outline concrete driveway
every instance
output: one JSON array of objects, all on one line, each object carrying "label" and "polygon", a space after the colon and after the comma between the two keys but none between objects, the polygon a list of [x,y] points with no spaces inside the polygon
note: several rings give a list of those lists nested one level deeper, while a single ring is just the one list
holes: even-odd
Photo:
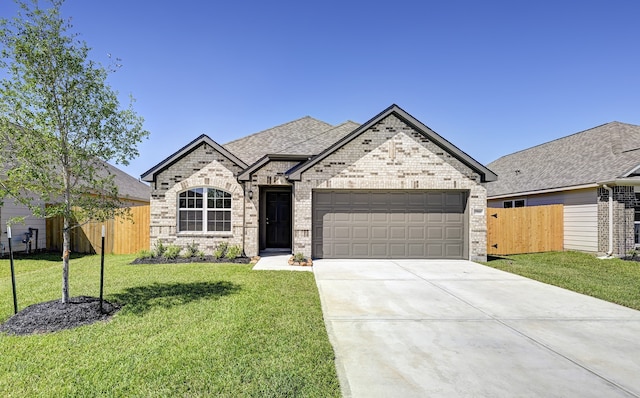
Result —
[{"label": "concrete driveway", "polygon": [[320,294],[326,325],[334,348],[343,395],[349,397],[640,397],[640,312],[466,261],[428,260],[317,260],[313,268]]}]

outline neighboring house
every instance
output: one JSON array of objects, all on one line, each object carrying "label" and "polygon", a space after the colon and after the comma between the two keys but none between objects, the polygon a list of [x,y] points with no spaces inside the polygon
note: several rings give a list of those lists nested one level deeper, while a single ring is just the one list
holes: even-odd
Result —
[{"label": "neighboring house", "polygon": [[[12,218],[17,217],[25,217],[24,223],[16,223],[12,225],[12,248],[17,251],[22,251],[27,248],[27,244],[22,242],[25,240],[25,234],[31,230],[31,250],[47,248],[47,235],[46,220],[43,218],[35,217],[28,208],[18,203],[13,199],[9,197],[4,199],[4,203],[0,207],[0,224],[2,227],[2,234],[0,238],[0,254],[6,254],[8,250],[8,244],[6,230],[6,222]],[[150,201],[150,196],[151,190],[149,186],[119,169],[109,164],[106,164],[108,172],[114,176],[119,196],[127,206],[133,206],[148,205]]]},{"label": "neighboring house", "polygon": [[640,184],[640,126],[613,122],[505,156],[489,164],[488,167],[499,175],[499,179],[486,184],[489,207],[515,207],[560,204],[564,204],[564,249],[622,256],[639,244],[638,227],[640,212],[637,189]]},{"label": "neighboring house", "polygon": [[152,184],[151,211],[151,246],[158,241],[185,246],[194,242],[205,252],[210,252],[222,241],[242,247],[246,255],[253,256],[264,250],[277,249],[319,258],[444,258],[486,260],[486,191],[481,183],[496,180],[496,175],[396,105],[392,105],[362,125],[350,121],[334,126],[312,118],[306,117],[221,145],[205,135],[200,136],[142,175],[142,179]]}]

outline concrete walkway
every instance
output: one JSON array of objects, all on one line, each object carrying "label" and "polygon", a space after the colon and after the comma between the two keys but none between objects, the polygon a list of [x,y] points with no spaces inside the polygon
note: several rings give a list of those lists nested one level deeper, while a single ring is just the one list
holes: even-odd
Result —
[{"label": "concrete walkway", "polygon": [[349,397],[640,397],[640,312],[466,261],[362,260],[317,260],[313,265],[329,336],[334,347],[343,396]]},{"label": "concrete walkway", "polygon": [[288,261],[292,254],[274,253],[276,254],[261,254],[260,260],[254,265],[253,270],[266,270],[289,271],[306,271],[310,272],[314,269],[309,266],[297,266],[289,265]]}]

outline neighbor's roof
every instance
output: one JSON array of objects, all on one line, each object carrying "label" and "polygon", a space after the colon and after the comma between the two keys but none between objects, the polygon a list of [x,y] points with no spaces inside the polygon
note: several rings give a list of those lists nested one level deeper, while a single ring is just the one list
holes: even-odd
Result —
[{"label": "neighbor's roof", "polygon": [[125,200],[127,199],[141,201],[150,202],[151,189],[150,186],[142,182],[114,166],[105,162],[108,172],[114,176],[114,182],[118,189],[118,197]]},{"label": "neighbor's roof", "polygon": [[547,190],[601,183],[631,176],[640,163],[640,126],[616,122],[612,122],[502,157],[486,166],[498,174],[498,180],[486,184],[488,197]]},{"label": "neighbor's roof", "polygon": [[[299,151],[293,151],[294,145],[301,145],[306,142],[328,130],[333,128],[333,126],[325,122],[307,116],[242,138],[241,138],[222,145],[226,150],[234,154],[243,160],[248,165],[252,164],[267,154],[288,153],[303,154]],[[316,154],[324,148],[322,148],[316,152]],[[314,154],[312,151],[307,154]]]}]

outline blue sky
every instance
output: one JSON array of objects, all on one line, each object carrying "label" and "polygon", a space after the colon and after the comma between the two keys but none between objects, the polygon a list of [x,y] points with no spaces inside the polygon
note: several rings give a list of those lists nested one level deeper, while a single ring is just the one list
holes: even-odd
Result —
[{"label": "blue sky", "polygon": [[[62,13],[73,18],[74,29],[92,49],[91,58],[108,65],[108,54],[122,59],[122,66],[108,81],[126,103],[129,93],[136,98],[135,109],[145,120],[145,127],[152,135],[138,147],[142,156],[123,169],[136,177],[203,132],[221,144],[307,115],[334,124],[349,120],[363,123],[394,102],[484,165],[506,154],[615,120],[640,125],[640,23],[640,2],[633,0],[478,1],[474,0],[317,1],[191,0],[176,1],[66,0]],[[1,0],[0,17],[11,16],[16,8],[9,0]]]}]

